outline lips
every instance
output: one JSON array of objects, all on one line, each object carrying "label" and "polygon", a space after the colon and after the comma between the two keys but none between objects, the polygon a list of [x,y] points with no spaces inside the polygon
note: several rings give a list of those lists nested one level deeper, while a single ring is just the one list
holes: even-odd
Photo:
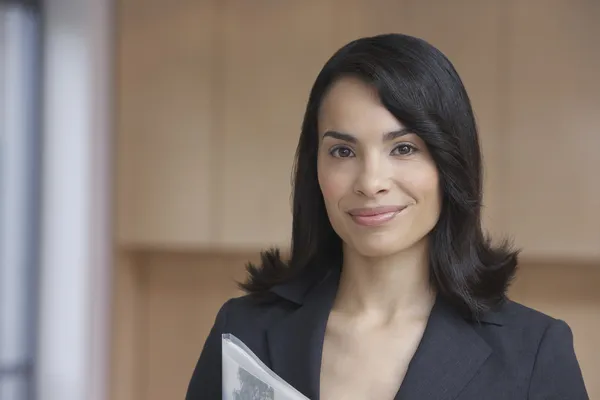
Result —
[{"label": "lips", "polygon": [[350,210],[347,212],[357,224],[365,226],[376,226],[385,224],[394,218],[407,207],[401,206],[378,206],[380,207],[358,208]]}]

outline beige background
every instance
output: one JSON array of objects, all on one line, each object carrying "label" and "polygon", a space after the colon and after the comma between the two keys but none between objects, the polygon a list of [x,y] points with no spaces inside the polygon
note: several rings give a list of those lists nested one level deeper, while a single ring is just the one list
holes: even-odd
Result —
[{"label": "beige background", "polygon": [[567,321],[574,330],[577,350],[591,398],[600,397],[600,351],[596,340],[600,322],[600,137],[595,117],[600,106],[600,50],[595,42],[600,35],[600,2],[585,0],[462,1],[422,0],[315,0],[298,2],[266,0],[187,0],[159,1],[121,0],[118,8],[117,123],[115,317],[112,384],[113,400],[182,398],[194,364],[220,304],[238,293],[231,279],[243,279],[243,265],[262,248],[273,245],[288,246],[290,230],[290,169],[309,88],[326,59],[345,42],[360,36],[393,31],[421,36],[440,48],[454,62],[470,93],[480,126],[486,165],[485,225],[496,236],[507,232],[524,251],[520,274],[511,292],[515,299]]}]

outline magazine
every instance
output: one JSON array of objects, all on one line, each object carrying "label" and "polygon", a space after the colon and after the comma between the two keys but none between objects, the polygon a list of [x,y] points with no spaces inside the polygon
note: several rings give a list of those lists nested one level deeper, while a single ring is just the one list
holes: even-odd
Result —
[{"label": "magazine", "polygon": [[269,369],[241,340],[230,334],[222,334],[222,366],[223,372],[222,376],[223,400],[310,400]]}]

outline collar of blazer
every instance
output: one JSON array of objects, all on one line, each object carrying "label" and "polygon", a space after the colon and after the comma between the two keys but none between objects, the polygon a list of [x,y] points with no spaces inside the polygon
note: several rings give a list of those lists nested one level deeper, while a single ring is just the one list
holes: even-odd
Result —
[{"label": "collar of blazer", "polygon": [[[324,268],[322,274],[312,275],[307,275],[273,287],[270,291],[284,299],[290,301],[298,305],[303,305],[308,298],[321,286],[324,286],[335,294],[338,286],[340,274],[340,269],[335,267]],[[474,323],[480,323],[491,324],[500,326],[504,325],[504,316],[502,310],[491,310],[481,315],[478,321],[471,318],[464,318]],[[436,302],[444,302],[440,295]]]}]

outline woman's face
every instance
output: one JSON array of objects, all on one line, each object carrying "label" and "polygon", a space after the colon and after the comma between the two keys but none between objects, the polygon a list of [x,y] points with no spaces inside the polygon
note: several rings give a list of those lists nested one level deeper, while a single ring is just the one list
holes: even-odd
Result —
[{"label": "woman's face", "polygon": [[410,248],[423,240],[434,227],[438,220],[441,206],[441,198],[437,168],[425,144],[417,135],[407,132],[404,127],[380,102],[374,89],[360,80],[347,77],[334,83],[322,101],[318,122],[319,130],[318,179],[330,221],[334,229],[348,247],[365,257],[380,257],[392,255]]}]

